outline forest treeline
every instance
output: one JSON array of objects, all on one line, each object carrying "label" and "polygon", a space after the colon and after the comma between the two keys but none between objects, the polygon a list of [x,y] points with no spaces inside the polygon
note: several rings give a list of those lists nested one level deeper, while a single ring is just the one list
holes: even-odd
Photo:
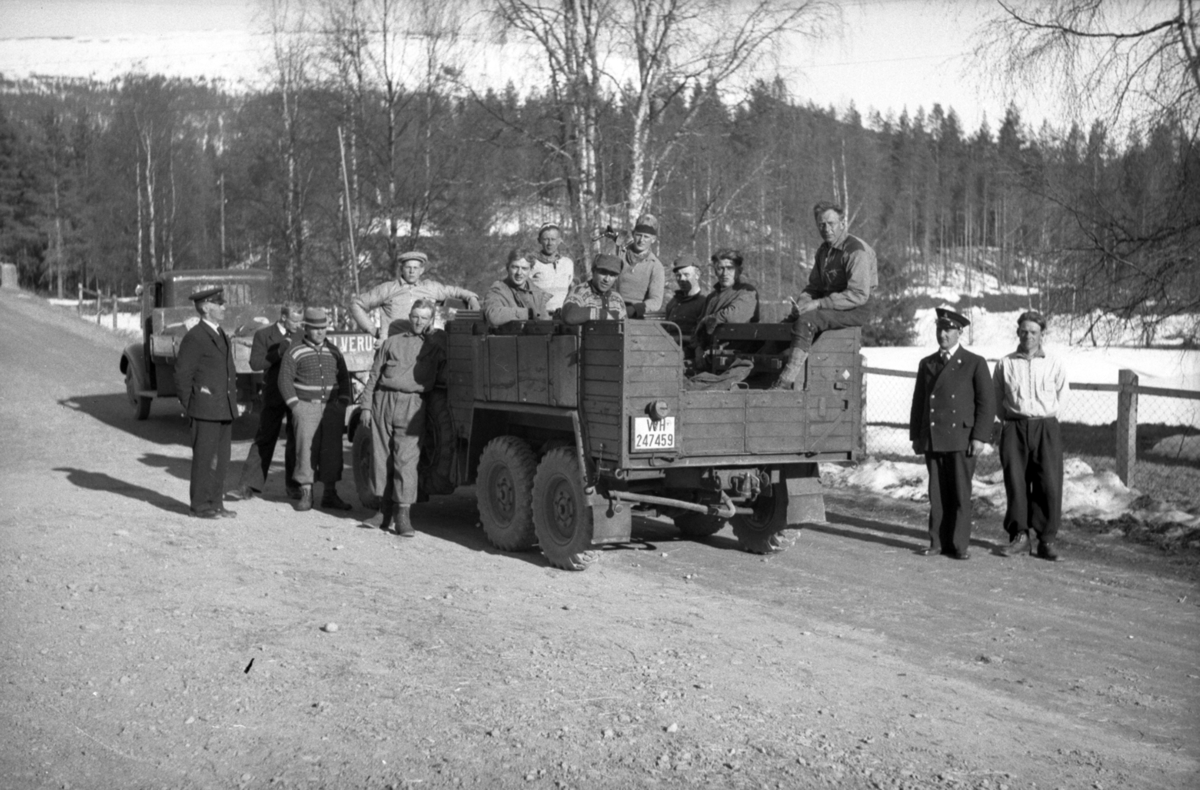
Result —
[{"label": "forest treeline", "polygon": [[[385,102],[398,110],[386,120],[363,112],[352,125],[345,93],[319,86],[234,93],[204,82],[134,74],[114,82],[9,82],[0,87],[0,258],[17,264],[22,285],[46,293],[72,294],[78,286],[129,296],[138,283],[170,269],[250,266],[273,270],[280,297],[344,306],[353,290],[386,279],[395,254],[418,247],[430,254],[434,277],[480,290],[499,276],[509,249],[532,245],[540,223],[560,222],[580,276],[601,227],[575,227],[564,169],[544,141],[562,133],[560,109],[549,95],[440,90],[400,91]],[[871,343],[905,342],[916,288],[967,275],[1035,289],[1026,301],[1049,312],[1102,312],[1152,323],[1170,315],[1200,312],[1200,158],[1191,129],[1168,119],[1116,137],[1099,120],[1089,128],[1028,128],[1014,108],[996,125],[965,130],[954,110],[941,107],[886,115],[834,111],[798,101],[778,82],[758,82],[744,96],[688,94],[664,107],[653,128],[673,129],[671,116],[700,108],[643,206],[661,218],[658,253],[666,262],[685,251],[705,257],[718,247],[738,246],[765,298],[780,300],[802,288],[818,243],[810,209],[817,200],[837,200],[848,206],[852,231],[876,247],[888,319],[872,330]],[[597,117],[600,193],[617,194],[630,167],[628,106],[614,98]],[[627,222],[630,207],[614,203],[607,215],[618,228]],[[384,98],[367,92],[355,101],[384,104]]]}]

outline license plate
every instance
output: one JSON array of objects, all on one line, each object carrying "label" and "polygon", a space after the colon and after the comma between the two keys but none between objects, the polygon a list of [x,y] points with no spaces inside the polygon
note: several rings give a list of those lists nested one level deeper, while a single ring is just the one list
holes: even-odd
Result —
[{"label": "license plate", "polygon": [[675,448],[675,418],[672,416],[656,421],[646,417],[633,417],[633,451],[645,451],[671,449]]}]

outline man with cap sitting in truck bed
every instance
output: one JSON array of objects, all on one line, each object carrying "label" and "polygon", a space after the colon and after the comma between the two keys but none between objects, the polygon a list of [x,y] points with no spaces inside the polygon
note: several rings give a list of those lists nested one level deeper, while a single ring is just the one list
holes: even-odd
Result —
[{"label": "man with cap sitting in truck bed", "polygon": [[231,339],[219,325],[225,314],[225,301],[222,287],[199,290],[190,296],[201,318],[186,334],[181,342],[175,364],[175,383],[177,395],[191,424],[192,458],[190,477],[190,516],[201,518],[235,517],[236,513],[223,506],[225,476],[230,457],[232,422],[238,415],[236,372],[233,357]]},{"label": "man with cap sitting in truck bed", "polygon": [[[352,298],[348,311],[361,330],[375,336],[377,348],[389,334],[401,328],[407,322],[413,302],[423,298],[438,302],[451,298],[464,300],[470,310],[480,310],[480,305],[477,295],[469,290],[431,280],[421,279],[429,260],[425,253],[418,251],[410,251],[399,255],[396,265],[396,277]],[[381,308],[384,321],[377,327],[368,313],[376,308]],[[401,322],[398,326],[392,327],[397,322]]]},{"label": "man with cap sitting in truck bed", "polygon": [[325,339],[330,321],[324,309],[311,307],[304,310],[304,339],[289,345],[283,355],[278,382],[279,390],[291,412],[295,427],[297,466],[295,477],[302,493],[295,510],[307,511],[313,508],[313,482],[318,478],[323,484],[322,509],[349,510],[351,506],[339,497],[335,484],[342,476],[344,411],[351,398],[351,387],[347,367],[341,352]]},{"label": "man with cap sitting in truck bed", "polygon": [[685,346],[690,348],[696,327],[704,311],[705,301],[700,279],[700,262],[697,256],[691,253],[684,253],[676,258],[672,267],[678,288],[665,307],[666,320],[676,323],[680,328]]},{"label": "man with cap sitting in truck bed", "polygon": [[985,452],[992,434],[996,408],[993,383],[986,360],[962,347],[959,342],[961,330],[970,324],[967,318],[951,310],[938,308],[936,330],[939,351],[921,360],[917,374],[910,415],[910,437],[915,455],[924,455],[929,476],[929,546],[919,552],[926,556],[945,554],[957,560],[968,560],[972,523],[972,481],[977,458]]},{"label": "man with cap sitting in truck bed", "polygon": [[624,301],[627,315],[633,318],[641,318],[647,313],[657,312],[663,307],[665,288],[665,274],[663,265],[651,249],[651,245],[658,235],[658,219],[647,213],[637,217],[630,242],[618,252],[624,267],[615,287]]},{"label": "man with cap sitting in truck bed", "polygon": [[550,320],[549,306],[550,294],[531,282],[528,253],[519,249],[513,249],[508,258],[506,279],[495,281],[484,296],[482,307],[484,317],[489,326],[495,327],[514,321],[537,320]]},{"label": "man with cap sitting in truck bed", "polygon": [[753,284],[743,278],[743,257],[739,249],[721,248],[711,255],[714,278],[713,290],[706,296],[701,316],[696,328],[694,342],[696,368],[701,371],[705,367],[703,353],[712,346],[714,333],[719,326],[726,323],[757,323],[759,319],[759,300],[757,291]]},{"label": "man with cap sitting in truck bed", "polygon": [[588,282],[576,286],[565,300],[562,310],[562,320],[569,325],[577,325],[594,320],[624,320],[627,316],[624,302],[613,286],[622,272],[622,262],[619,257],[601,253],[593,259],[591,277]]}]

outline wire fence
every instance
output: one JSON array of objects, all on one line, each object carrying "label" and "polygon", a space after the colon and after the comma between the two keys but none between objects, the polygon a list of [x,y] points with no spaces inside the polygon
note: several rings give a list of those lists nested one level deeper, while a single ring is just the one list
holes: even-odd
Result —
[{"label": "wire fence", "polygon": [[[1124,399],[1119,385],[1071,383],[1059,414],[1066,458],[1078,458],[1097,472],[1111,470],[1143,494],[1188,510],[1200,507],[1200,394],[1187,392],[1127,386]],[[867,368],[864,375],[864,445],[869,456],[882,459],[916,461],[909,436],[909,418],[916,372]],[[975,474],[984,477],[1001,469],[998,452],[979,458]],[[1122,408],[1131,425],[1125,429]]]}]

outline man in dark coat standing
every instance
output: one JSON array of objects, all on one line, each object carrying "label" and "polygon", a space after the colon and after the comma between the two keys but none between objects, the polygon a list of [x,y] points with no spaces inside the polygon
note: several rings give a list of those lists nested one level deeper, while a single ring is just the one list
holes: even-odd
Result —
[{"label": "man in dark coat standing", "polygon": [[236,516],[235,512],[224,508],[223,497],[226,472],[230,457],[232,421],[238,416],[236,375],[230,338],[219,325],[225,314],[225,302],[222,288],[207,288],[192,294],[191,298],[201,318],[182,339],[175,365],[176,391],[191,426],[193,456],[190,477],[190,516],[211,519]]},{"label": "man in dark coat standing", "polygon": [[959,560],[969,559],[969,545],[972,522],[972,480],[978,456],[985,452],[991,437],[996,410],[992,381],[985,358],[967,351],[959,345],[960,331],[970,323],[963,315],[938,307],[936,329],[939,351],[920,361],[910,415],[910,436],[915,454],[924,454],[929,475],[930,514],[929,519],[930,546],[920,552],[927,556],[945,554]]},{"label": "man in dark coat standing", "polygon": [[264,487],[280,432],[286,419],[287,423],[285,453],[285,485],[289,498],[298,499],[300,495],[299,485],[294,478],[296,463],[293,426],[289,417],[289,410],[279,390],[278,385],[282,348],[303,337],[302,328],[303,310],[298,303],[289,303],[283,306],[279,321],[257,331],[253,338],[249,363],[252,370],[264,372],[263,385],[261,396],[262,406],[257,431],[245,461],[234,497],[238,499],[250,499],[260,494]]}]

